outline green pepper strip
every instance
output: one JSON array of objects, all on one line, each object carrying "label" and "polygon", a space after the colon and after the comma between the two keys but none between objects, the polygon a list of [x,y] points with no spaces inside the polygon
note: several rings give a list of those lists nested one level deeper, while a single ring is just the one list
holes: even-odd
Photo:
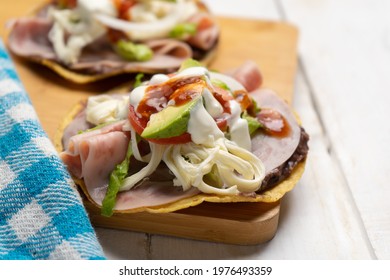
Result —
[{"label": "green pepper strip", "polygon": [[106,194],[104,198],[102,203],[101,214],[108,217],[112,216],[114,207],[116,202],[116,197],[123,182],[128,172],[130,163],[130,158],[133,153],[131,144],[130,140],[129,143],[125,159],[119,164],[115,168],[110,175],[109,183]]}]

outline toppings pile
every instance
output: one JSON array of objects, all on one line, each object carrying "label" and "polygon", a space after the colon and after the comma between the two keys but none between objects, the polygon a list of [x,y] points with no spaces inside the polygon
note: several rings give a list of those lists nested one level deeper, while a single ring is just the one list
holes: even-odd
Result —
[{"label": "toppings pile", "polygon": [[198,42],[193,38],[197,33],[214,25],[212,19],[202,12],[196,1],[192,0],[177,0],[173,1],[165,0],[84,0],[70,1],[57,1],[48,10],[48,17],[54,22],[49,32],[48,37],[53,46],[55,52],[60,61],[66,64],[75,64],[79,59],[83,48],[105,35],[109,38],[116,53],[124,59],[131,61],[149,61],[153,56],[153,50],[145,42],[151,40],[166,38],[170,38],[188,42],[194,46],[206,49],[210,48],[217,38],[211,38],[212,42],[207,44]]},{"label": "toppings pile", "polygon": [[[150,80],[142,82],[127,95],[102,95],[90,97],[83,112],[89,128],[68,139],[63,139],[65,151],[60,155],[74,176],[84,180],[90,196],[100,201],[103,215],[111,215],[114,209],[121,209],[119,205],[128,201],[122,194],[134,190],[142,189],[147,181],[162,169],[169,175],[166,181],[171,181],[171,187],[191,196],[199,193],[223,196],[256,196],[268,172],[262,158],[256,154],[261,146],[270,143],[275,146],[289,142],[293,143],[288,156],[294,153],[300,137],[300,129],[289,112],[285,113],[281,104],[283,113],[274,108],[262,108],[248,91],[249,85],[244,86],[232,76],[210,71],[194,60],[187,60],[177,72],[170,74],[155,74]],[[97,157],[103,162],[114,155],[116,159],[114,163],[105,163],[109,170],[99,171],[102,180],[88,178],[87,164],[93,154],[101,154]],[[97,143],[98,149],[105,149],[99,152],[92,149],[92,143]],[[102,138],[96,138],[97,134],[111,139],[107,142]],[[261,74],[249,63],[253,73]],[[105,198],[97,198],[103,191]],[[256,147],[251,147],[257,138]],[[256,84],[252,88],[258,88],[261,84]],[[284,163],[285,159],[277,165]]]}]

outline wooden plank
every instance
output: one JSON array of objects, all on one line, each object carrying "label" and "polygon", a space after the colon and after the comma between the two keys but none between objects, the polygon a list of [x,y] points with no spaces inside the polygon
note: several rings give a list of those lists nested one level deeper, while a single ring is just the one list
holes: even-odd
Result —
[{"label": "wooden plank", "polygon": [[203,203],[202,205],[170,213],[154,214],[144,212],[133,214],[116,214],[109,218],[101,216],[100,212],[101,211],[86,201],[86,207],[93,224],[102,227],[142,232],[172,236],[191,239],[211,241],[231,244],[250,245],[263,243],[272,239],[276,232],[278,223],[280,203],[235,203],[231,204]]},{"label": "wooden plank", "polygon": [[379,259],[390,259],[390,206],[389,202],[390,190],[388,186],[390,170],[390,127],[387,122],[389,115],[390,96],[388,92],[390,85],[389,75],[390,71],[390,40],[389,1],[381,0],[369,1],[317,1],[312,3],[302,0],[282,1],[285,12],[289,21],[297,25],[301,29],[300,53],[306,74],[310,81],[316,104],[324,125],[329,143],[329,147],[335,163],[341,166],[352,197],[356,203],[356,215],[360,215],[375,256]]}]

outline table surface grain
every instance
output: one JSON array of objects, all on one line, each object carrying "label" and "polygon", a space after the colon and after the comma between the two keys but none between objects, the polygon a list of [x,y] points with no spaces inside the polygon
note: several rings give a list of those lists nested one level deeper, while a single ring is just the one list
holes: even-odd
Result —
[{"label": "table surface grain", "polygon": [[[279,227],[275,236],[271,241],[261,245],[249,246],[230,245],[149,234],[97,228],[96,232],[108,258],[113,259],[349,259],[390,259],[390,188],[386,185],[390,180],[390,126],[388,122],[390,115],[390,78],[390,2],[385,0],[359,1],[347,0],[343,1],[329,0],[314,1],[302,0],[223,0],[204,0],[215,14],[223,17],[247,18],[288,22],[299,28],[298,59],[298,70],[295,81],[293,105],[310,135],[310,151],[304,175],[297,187],[284,198],[281,208]],[[6,0],[0,0],[2,25],[7,17],[23,16],[27,11],[24,7],[11,15],[4,10]],[[22,1],[14,1],[16,6]]]}]

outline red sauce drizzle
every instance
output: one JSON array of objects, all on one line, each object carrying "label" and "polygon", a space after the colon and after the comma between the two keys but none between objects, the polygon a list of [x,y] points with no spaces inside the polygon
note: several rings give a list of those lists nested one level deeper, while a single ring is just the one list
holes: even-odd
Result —
[{"label": "red sauce drizzle", "polygon": [[233,93],[233,94],[236,101],[240,104],[242,112],[253,106],[253,104],[252,100],[249,96],[247,91],[245,90],[238,90]]},{"label": "red sauce drizzle", "polygon": [[225,113],[231,114],[231,109],[229,103],[229,101],[234,99],[232,95],[226,90],[216,86],[214,86],[214,90],[213,94],[216,99],[222,106]]},{"label": "red sauce drizzle", "polygon": [[199,77],[188,77],[190,78],[178,79],[171,79],[164,83],[156,85],[151,85],[146,88],[145,95],[143,99],[140,102],[137,108],[137,113],[141,115],[144,118],[149,119],[151,114],[157,113],[166,107],[168,102],[172,100],[175,105],[180,105],[185,103],[191,100],[196,96],[200,94],[206,85],[205,81]]},{"label": "red sauce drizzle", "polygon": [[194,83],[184,85],[176,89],[169,98],[169,100],[173,100],[177,106],[184,104],[198,96],[202,93],[203,89],[205,86],[205,82],[202,80],[197,80],[193,82]]},{"label": "red sauce drizzle", "polygon": [[257,118],[261,124],[263,124],[265,128],[266,133],[275,137],[282,138],[289,136],[291,132],[291,128],[284,116],[277,111],[273,109],[269,108],[262,108],[260,112],[259,114],[258,112]]}]

